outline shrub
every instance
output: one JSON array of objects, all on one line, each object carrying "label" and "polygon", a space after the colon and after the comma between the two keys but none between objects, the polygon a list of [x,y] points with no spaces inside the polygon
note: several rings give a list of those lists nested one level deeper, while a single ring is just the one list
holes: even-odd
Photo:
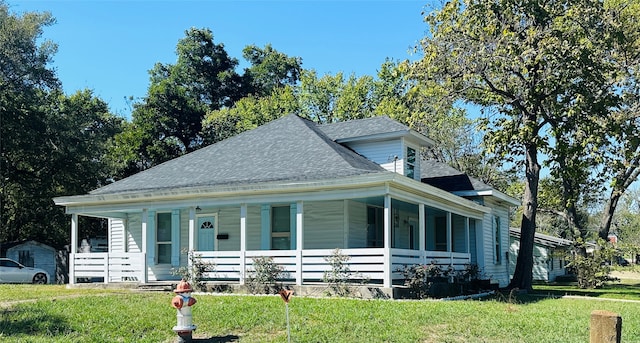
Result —
[{"label": "shrub", "polygon": [[204,262],[201,255],[197,254],[193,251],[189,251],[183,250],[183,253],[187,253],[190,266],[182,266],[178,268],[172,268],[171,273],[173,275],[180,276],[184,280],[190,283],[194,290],[204,291],[206,289],[204,279],[204,274],[215,269],[215,264],[210,262]]},{"label": "shrub", "polygon": [[579,288],[599,288],[609,281],[617,281],[618,279],[610,276],[611,268],[610,261],[615,253],[615,249],[610,244],[600,240],[592,254],[583,254],[579,252],[575,252],[568,257],[569,262],[566,266],[575,272]]},{"label": "shrub", "polygon": [[282,288],[280,284],[277,281],[285,276],[284,270],[280,265],[275,264],[272,257],[255,257],[253,260],[253,271],[250,271],[246,281],[246,285],[249,291],[254,294],[273,294]]},{"label": "shrub", "polygon": [[351,294],[349,285],[357,280],[361,282],[367,282],[366,278],[363,277],[361,273],[355,273],[351,271],[347,262],[351,259],[351,257],[343,254],[339,248],[333,250],[332,255],[326,257],[323,259],[331,265],[331,270],[324,272],[323,279],[324,282],[328,283],[329,287],[329,293],[345,297]]},{"label": "shrub", "polygon": [[416,265],[406,266],[402,269],[398,271],[403,274],[405,280],[405,284],[409,289],[410,295],[419,299],[425,298],[430,294],[430,290],[433,285],[434,281],[438,280],[443,281],[447,280],[450,275],[454,270],[451,266],[444,268],[436,264],[436,261],[432,261],[429,265]]}]

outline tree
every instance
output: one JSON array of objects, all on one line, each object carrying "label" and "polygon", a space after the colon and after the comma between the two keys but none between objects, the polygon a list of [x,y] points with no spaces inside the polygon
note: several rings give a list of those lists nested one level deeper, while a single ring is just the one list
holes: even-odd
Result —
[{"label": "tree", "polygon": [[612,231],[617,235],[618,241],[617,246],[626,254],[633,256],[635,263],[638,263],[638,255],[640,255],[640,188],[635,188],[625,193],[615,214]]},{"label": "tree", "polygon": [[[150,84],[147,95],[142,102],[134,104],[134,110],[132,114],[132,122],[117,140],[118,144],[111,153],[118,165],[132,172],[143,170],[201,147],[203,140],[201,136],[202,121],[208,111],[217,110],[230,106],[242,96],[242,78],[234,71],[239,62],[227,54],[223,44],[215,44],[211,30],[191,28],[185,32],[185,36],[177,44],[177,61],[174,65],[157,63],[150,72]],[[121,172],[121,176],[128,176],[126,172]]]},{"label": "tree", "polygon": [[253,45],[248,46],[243,49],[243,57],[252,65],[245,70],[244,77],[246,85],[245,94],[257,97],[267,96],[272,94],[274,90],[289,86],[293,87],[299,82],[302,71],[302,59],[299,57],[290,57],[276,50],[268,43],[263,49]]},{"label": "tree", "polygon": [[375,101],[373,97],[374,81],[371,76],[356,77],[353,73],[346,79],[342,72],[332,75],[326,75],[319,78],[313,69],[302,73],[301,81],[297,89],[296,95],[300,104],[301,115],[317,123],[331,123],[356,119],[360,119],[374,116]]},{"label": "tree", "polygon": [[606,140],[609,144],[603,162],[606,166],[603,171],[610,171],[609,177],[611,181],[609,189],[609,196],[604,209],[599,228],[599,236],[604,239],[608,236],[615,210],[618,203],[626,191],[637,179],[640,174],[640,55],[640,21],[638,17],[640,12],[640,1],[611,1],[612,14],[622,33],[614,42],[614,49],[612,53],[612,58],[618,73],[618,78],[615,86],[621,100],[610,115],[606,117],[608,131],[614,133]]},{"label": "tree", "polygon": [[237,73],[238,60],[227,55],[223,44],[215,44],[211,30],[191,28],[185,32],[185,36],[177,44],[177,61],[174,65],[157,63],[150,72],[150,84],[147,95],[142,101],[133,105],[132,121],[116,139],[116,144],[110,155],[115,164],[121,168],[116,177],[124,177],[200,148],[205,145],[237,132],[237,130],[211,132],[211,130],[226,130],[235,127],[236,115],[228,113],[241,98],[252,97],[245,104],[263,97],[267,97],[285,87],[294,85],[299,80],[301,69],[301,59],[280,53],[269,45],[262,49],[253,45],[245,47],[243,54],[250,64],[243,76]]},{"label": "tree", "polygon": [[206,144],[211,144],[234,136],[242,132],[247,131],[288,114],[299,112],[298,102],[293,92],[293,88],[289,86],[279,88],[275,88],[269,96],[264,96],[259,98],[251,96],[246,97],[237,101],[233,107],[209,112],[203,121],[203,137]]},{"label": "tree", "polygon": [[533,245],[538,205],[538,192],[541,164],[538,158],[544,154],[553,155],[556,148],[549,143],[562,136],[564,122],[583,123],[597,116],[604,116],[613,99],[611,66],[607,58],[611,39],[621,33],[614,25],[608,11],[600,0],[587,0],[576,2],[559,1],[468,0],[447,2],[443,8],[425,16],[431,32],[419,44],[424,57],[412,65],[412,76],[426,84],[434,84],[446,91],[445,95],[451,99],[460,99],[486,108],[490,116],[484,117],[485,141],[487,149],[523,168],[525,179],[519,255],[510,287],[528,290],[532,286]]},{"label": "tree", "polygon": [[47,92],[58,88],[59,84],[54,72],[46,66],[56,50],[56,45],[49,41],[45,40],[38,44],[44,27],[54,24],[54,18],[48,13],[26,13],[19,15],[11,14],[6,2],[0,2],[0,67],[0,234],[0,241],[16,240],[25,236],[46,217],[35,215],[37,207],[43,202],[39,191],[41,182],[47,178],[42,169],[47,167],[39,160],[46,155],[52,145],[46,140],[47,121],[44,111],[47,101]]},{"label": "tree", "polygon": [[[47,237],[49,243],[59,247],[69,242],[69,232],[68,221],[61,208],[54,205],[52,201],[53,197],[72,194],[82,194],[111,182],[113,170],[107,157],[107,153],[114,136],[121,131],[123,119],[110,113],[106,102],[96,96],[89,90],[82,90],[68,96],[58,92],[53,92],[51,98],[52,102],[46,110],[47,124],[45,138],[49,143],[47,150],[40,158],[40,163],[44,165],[41,171],[43,179],[48,181],[40,183],[38,195],[42,204],[37,207],[36,218],[47,217],[47,223],[32,233],[31,237]],[[84,234],[91,237],[106,235],[105,227],[100,220],[81,219],[90,223],[83,223]]]}]

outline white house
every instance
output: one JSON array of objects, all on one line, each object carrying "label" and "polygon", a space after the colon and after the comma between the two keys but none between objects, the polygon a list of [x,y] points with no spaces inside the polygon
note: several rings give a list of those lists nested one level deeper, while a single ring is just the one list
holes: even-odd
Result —
[{"label": "white house", "polygon": [[419,159],[421,148],[434,144],[430,139],[387,117],[380,117],[323,125],[319,125],[295,115],[288,115],[257,128],[164,163],[86,194],[54,198],[55,203],[65,207],[71,218],[72,246],[78,246],[78,216],[108,218],[108,253],[71,253],[70,279],[72,284],[80,277],[103,277],[106,283],[131,281],[143,283],[176,279],[171,270],[189,264],[186,251],[193,251],[215,265],[215,271],[206,275],[213,280],[242,284],[256,257],[270,256],[289,272],[288,281],[300,285],[319,282],[330,265],[324,260],[336,247],[350,257],[349,268],[367,277],[371,283],[387,289],[404,283],[403,276],[397,271],[405,265],[436,263],[462,269],[467,264],[475,262],[494,283],[505,286],[509,279],[506,257],[509,242],[508,229],[509,211],[518,201],[439,163]]},{"label": "white house", "polygon": [[[536,232],[534,237],[533,266],[533,280],[537,281],[554,282],[558,276],[567,275],[565,256],[572,245],[573,241]],[[520,238],[520,228],[509,228],[510,235],[509,258],[509,269],[510,277],[512,277],[515,270],[516,262],[519,250]]]}]

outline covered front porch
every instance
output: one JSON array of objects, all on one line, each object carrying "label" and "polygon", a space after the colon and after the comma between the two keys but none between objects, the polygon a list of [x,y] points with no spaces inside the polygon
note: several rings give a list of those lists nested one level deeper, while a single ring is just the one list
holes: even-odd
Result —
[{"label": "covered front porch", "polygon": [[367,283],[389,288],[404,283],[403,268],[412,265],[433,264],[462,271],[467,264],[481,263],[484,243],[484,217],[492,210],[481,205],[440,191],[403,177],[402,182],[416,183],[428,191],[408,192],[408,187],[392,187],[388,184],[354,189],[352,185],[319,192],[295,192],[226,198],[222,197],[201,198],[163,203],[140,204],[110,211],[108,206],[81,209],[72,213],[71,228],[72,246],[78,247],[78,215],[108,218],[108,252],[88,253],[70,252],[70,284],[83,280],[100,278],[104,283],[127,282],[143,283],[177,280],[174,270],[192,264],[187,255],[192,254],[210,266],[204,276],[209,281],[243,285],[254,268],[254,258],[269,257],[286,272],[283,281],[297,285],[316,284],[323,281],[324,272],[332,270],[328,260],[339,248],[341,254],[350,257],[346,263],[356,282],[366,279]]}]

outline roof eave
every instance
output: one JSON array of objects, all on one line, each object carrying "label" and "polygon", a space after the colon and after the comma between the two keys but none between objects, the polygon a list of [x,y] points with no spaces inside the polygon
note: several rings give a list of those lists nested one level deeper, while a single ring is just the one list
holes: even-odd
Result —
[{"label": "roof eave", "polygon": [[490,196],[494,197],[499,200],[507,203],[513,206],[520,206],[522,202],[512,197],[494,189],[486,189],[484,190],[476,190],[456,191],[452,193],[462,197],[475,196]]},{"label": "roof eave", "polygon": [[411,130],[397,130],[399,131],[388,132],[376,134],[366,135],[355,137],[351,137],[343,138],[335,140],[336,142],[341,144],[346,143],[362,141],[375,141],[399,138],[410,136],[412,140],[417,141],[423,146],[430,147],[435,145],[435,142],[429,138],[415,131]]},{"label": "roof eave", "polygon": [[229,197],[249,195],[253,196],[288,193],[300,193],[312,191],[353,189],[385,184],[389,184],[410,190],[415,190],[453,204],[457,204],[463,207],[479,213],[489,213],[491,209],[435,187],[411,179],[393,172],[384,171],[376,173],[333,179],[306,181],[275,182],[239,185],[223,185],[204,187],[195,187],[112,194],[84,195],[57,197],[53,199],[56,205],[75,208],[99,205],[101,206],[133,204],[142,202],[167,201],[182,201],[195,198],[212,197]]}]

